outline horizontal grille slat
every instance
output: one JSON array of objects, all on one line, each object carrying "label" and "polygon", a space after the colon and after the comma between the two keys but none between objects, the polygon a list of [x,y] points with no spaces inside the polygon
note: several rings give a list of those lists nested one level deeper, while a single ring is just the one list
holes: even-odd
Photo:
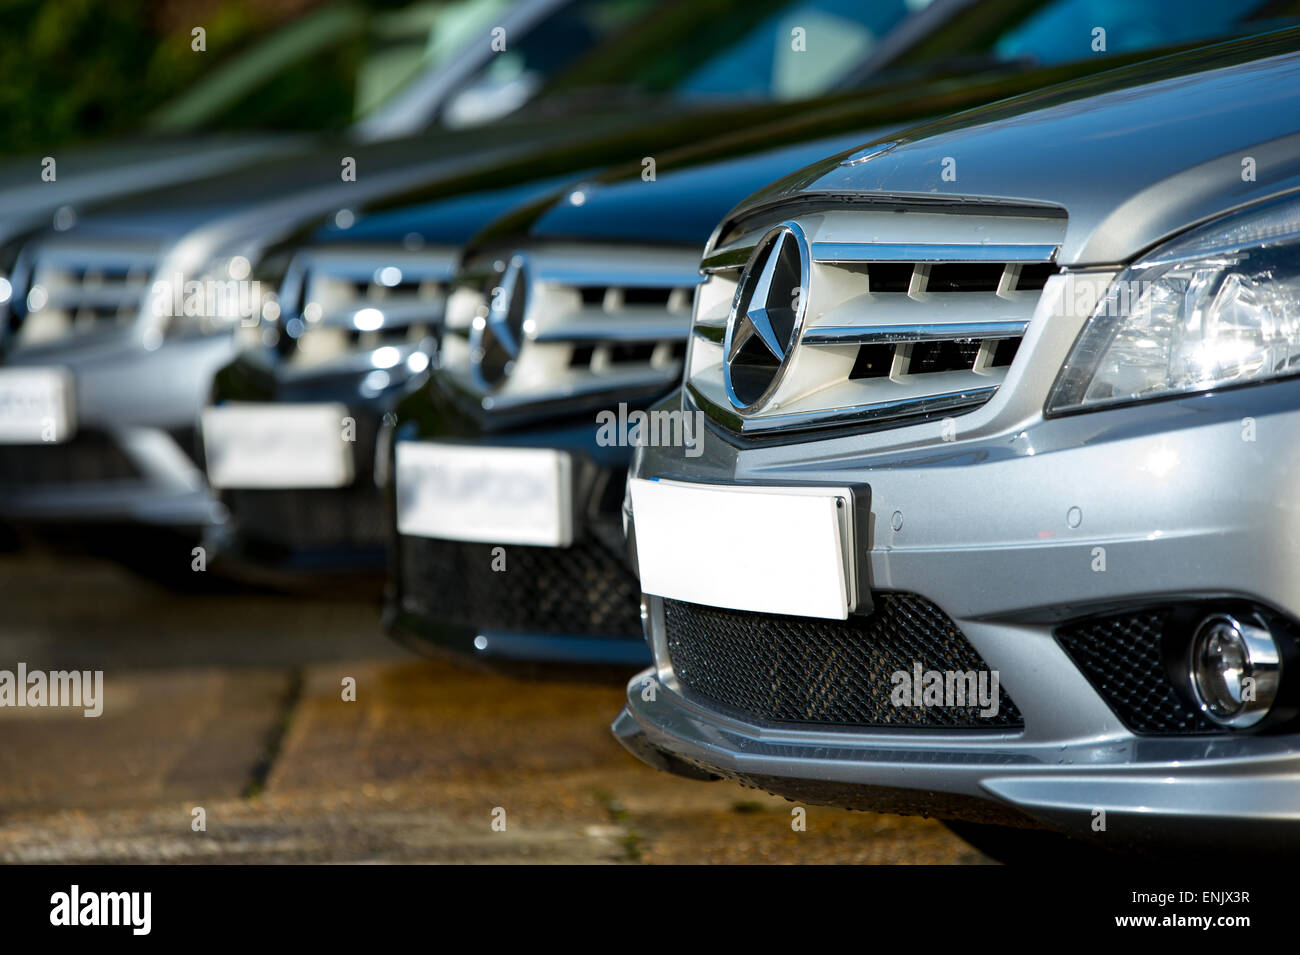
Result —
[{"label": "horizontal grille slat", "polygon": [[1050,260],[1056,252],[1057,244],[1012,244],[923,242],[911,243],[873,242],[869,244],[842,242],[813,242],[812,257],[814,261],[827,263],[886,262],[964,263],[981,262],[1012,263],[1039,262]]}]

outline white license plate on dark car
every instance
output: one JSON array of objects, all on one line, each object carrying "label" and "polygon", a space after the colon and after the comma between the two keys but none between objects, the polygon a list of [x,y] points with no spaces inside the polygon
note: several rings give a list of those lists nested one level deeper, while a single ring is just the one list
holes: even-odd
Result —
[{"label": "white license plate on dark car", "polygon": [[202,414],[202,430],[208,480],[215,488],[254,489],[329,488],[347,486],[354,478],[353,444],[347,439],[356,426],[348,421],[349,411],[345,405],[333,403],[311,404],[232,403],[206,408]]},{"label": "white license plate on dark car", "polygon": [[845,619],[858,600],[854,550],[855,523],[852,492],[848,488],[711,485],[661,480],[630,479],[638,568],[644,592],[703,605],[758,612]]},{"label": "white license plate on dark car", "polygon": [[13,444],[57,443],[68,440],[75,431],[75,406],[72,374],[64,368],[0,368],[0,443]]},{"label": "white license plate on dark car", "polygon": [[400,441],[395,447],[395,470],[398,532],[404,535],[487,543],[566,547],[572,542],[571,458],[567,453],[549,448],[484,447],[434,442]]}]

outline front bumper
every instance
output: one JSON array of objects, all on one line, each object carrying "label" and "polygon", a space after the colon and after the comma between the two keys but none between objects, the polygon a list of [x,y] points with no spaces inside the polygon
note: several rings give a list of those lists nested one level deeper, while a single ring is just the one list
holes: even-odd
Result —
[{"label": "front bumper", "polygon": [[0,445],[0,519],[19,525],[136,524],[194,532],[221,524],[225,511],[207,487],[199,462],[196,422],[213,373],[233,352],[231,335],[211,335],[169,340],[154,351],[146,350],[132,334],[125,333],[100,343],[78,341],[17,353],[7,362],[12,366],[35,365],[67,368],[75,382],[77,432],[66,442],[46,445]]},{"label": "front bumper", "polygon": [[[227,514],[227,521],[209,535],[208,543],[213,554],[228,570],[252,573],[282,573],[291,577],[318,575],[382,575],[387,563],[388,517],[375,466],[378,443],[383,432],[382,419],[423,378],[394,371],[390,385],[377,393],[364,391],[367,369],[327,368],[307,373],[290,371],[259,350],[240,354],[214,377],[211,403],[236,402],[283,405],[327,403],[344,405],[355,426],[351,448],[354,478],[344,487],[219,489],[217,497]],[[359,354],[350,358],[353,366],[366,356]]]},{"label": "front bumper", "polygon": [[572,459],[573,544],[567,547],[505,546],[506,571],[493,570],[494,545],[398,535],[392,545],[385,620],[395,637],[419,649],[431,646],[486,660],[636,667],[649,662],[639,614],[639,587],[623,539],[621,505],[630,450],[597,444],[595,416],[578,413],[499,426],[492,420],[469,417],[435,384],[399,407],[395,440],[450,440],[471,445],[551,448],[566,451]]},{"label": "front bumper", "polygon": [[506,572],[493,571],[493,545],[399,536],[394,553],[387,621],[397,637],[417,648],[430,645],[486,660],[638,667],[649,659],[637,612],[637,585],[609,534],[589,530],[570,547],[561,548],[510,546],[505,548]]},{"label": "front bumper", "polygon": [[[1300,754],[1293,738],[1153,740],[1114,734],[1064,743],[1006,736],[971,739],[891,733],[815,732],[756,726],[712,711],[659,684],[651,700],[646,689],[657,676],[650,668],[628,682],[628,704],[611,727],[624,747],[652,766],[690,776],[723,776],[800,801],[865,810],[928,815],[1002,825],[1038,825],[1094,840],[1107,847],[1187,844],[1237,849],[1293,849],[1300,840],[1300,814],[1295,796],[1300,779]],[[1092,829],[1099,819],[1107,826],[1103,832]]]},{"label": "front bumper", "polygon": [[859,527],[858,571],[871,590],[920,594],[943,609],[999,678],[1023,717],[1023,731],[963,733],[767,723],[721,707],[678,680],[664,634],[662,598],[649,597],[647,619],[656,665],[632,681],[615,732],[632,750],[814,802],[1047,826],[1108,845],[1137,844],[1276,848],[1300,844],[1300,740],[1292,725],[1269,735],[1200,730],[1183,736],[1135,731],[1057,640],[1057,628],[1068,621],[1159,604],[1244,600],[1294,621],[1300,618],[1300,508],[1300,382],[1291,381],[1065,418],[1025,420],[1016,427],[940,444],[923,425],[889,434],[889,448],[863,452],[861,436],[740,445],[719,432],[708,433],[703,457],[692,459],[670,448],[646,448],[634,465],[633,475],[702,483],[859,484],[870,486],[870,513]]}]

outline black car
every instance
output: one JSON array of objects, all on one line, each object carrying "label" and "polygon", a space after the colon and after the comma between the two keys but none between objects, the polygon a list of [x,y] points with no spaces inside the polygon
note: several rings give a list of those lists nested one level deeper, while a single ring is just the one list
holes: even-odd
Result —
[{"label": "black car", "polygon": [[[1169,4],[1142,3],[1139,13],[1169,29],[1115,29],[1108,56],[1099,56],[1076,36],[1091,14],[1061,0],[1010,5],[939,2],[904,20],[901,6],[862,12],[831,0],[823,4],[768,3],[718,48],[688,43],[672,58],[635,56],[699,21],[680,5],[665,5],[661,19],[564,72],[533,114],[590,102],[608,78],[624,77],[628,86],[672,95],[695,108],[666,112],[643,94],[628,100],[622,121],[612,122],[607,108],[600,123],[559,147],[523,136],[510,158],[496,157],[471,174],[460,172],[346,212],[346,220],[299,233],[261,256],[256,273],[277,295],[278,319],[271,325],[240,329],[250,347],[216,376],[209,421],[234,411],[232,433],[256,438],[258,419],[235,406],[265,404],[273,437],[280,405],[319,405],[314,421],[322,440],[305,445],[327,454],[323,475],[295,481],[291,475],[210,473],[230,518],[210,527],[211,541],[225,565],[245,564],[255,571],[368,571],[383,567],[383,530],[372,464],[379,417],[422,381],[460,249],[477,228],[528,197],[544,196],[561,181],[634,159],[629,182],[640,186],[648,154],[664,172],[651,189],[620,191],[620,236],[685,247],[702,244],[713,221],[751,189],[814,158],[818,139],[859,135],[1032,89],[1149,54],[1152,42],[1184,42],[1206,32],[1260,29],[1249,9],[1200,23],[1170,22]],[[802,80],[783,73],[800,43],[782,32],[797,19],[813,46],[828,37],[827,23],[838,23],[844,35],[832,69],[821,62]],[[860,29],[855,22],[885,33],[855,65],[845,51]],[[670,167],[729,161],[746,154],[753,160],[677,180]],[[582,223],[574,234],[582,240],[609,200],[607,191],[597,207],[567,206]],[[827,84],[843,88],[817,101],[789,98]],[[670,158],[672,145],[715,139],[716,143]],[[209,459],[222,453],[208,441]],[[724,91],[729,98],[704,109]]]},{"label": "black car", "polygon": [[[427,385],[399,405],[393,443],[395,545],[392,557],[387,618],[398,635],[487,657],[619,664],[645,660],[637,574],[623,539],[624,473],[636,445],[666,442],[684,448],[687,456],[708,454],[704,421],[646,410],[681,379],[700,248],[730,207],[750,191],[791,172],[806,157],[836,154],[867,141],[907,115],[920,117],[1042,86],[1062,74],[1059,68],[955,83],[942,79],[891,94],[878,87],[859,104],[825,104],[820,112],[661,157],[655,182],[636,164],[576,184],[504,216],[472,241],[449,301],[435,372]],[[1101,58],[1073,65],[1075,75],[1097,71]]]},{"label": "black car", "polygon": [[[575,177],[735,130],[759,129],[781,118],[841,106],[857,112],[857,94],[839,92],[814,100],[807,96],[851,83],[860,88],[923,39],[948,25],[965,5],[945,0],[914,16],[902,2],[863,7],[840,0],[767,0],[740,26],[717,15],[741,7],[730,0],[709,15],[681,2],[662,3],[640,25],[561,72],[520,122],[489,130],[492,147],[469,172],[463,163],[411,189],[410,176],[381,199],[355,204],[259,253],[253,273],[273,302],[274,321],[239,328],[245,349],[217,372],[203,420],[205,465],[225,518],[207,525],[206,542],[217,567],[260,575],[377,572],[383,569],[385,535],[372,467],[380,417],[424,379],[460,250],[477,229],[530,198],[544,196]],[[825,54],[808,76],[790,73],[807,43]],[[912,78],[876,84],[885,98],[910,95]],[[836,116],[836,132],[861,125],[857,118]],[[793,168],[817,154],[802,150],[797,161],[771,169]],[[576,136],[557,136],[566,121],[581,130]],[[770,142],[744,140],[742,152]],[[798,20],[799,43],[786,38]]]}]

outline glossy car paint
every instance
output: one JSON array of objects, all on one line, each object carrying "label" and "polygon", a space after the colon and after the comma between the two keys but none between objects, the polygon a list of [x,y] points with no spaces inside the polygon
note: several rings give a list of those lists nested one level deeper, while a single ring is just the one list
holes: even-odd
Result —
[{"label": "glossy car paint", "polygon": [[[548,117],[524,118],[479,129],[359,146],[348,142],[296,151],[248,170],[242,169],[105,203],[80,215],[71,230],[36,232],[29,241],[80,239],[111,242],[122,238],[154,242],[161,250],[155,275],[194,278],[209,262],[238,253],[254,261],[266,246],[339,209],[357,210],[382,196],[402,196],[398,205],[482,192],[625,160],[656,145],[692,140],[717,131],[720,123],[747,126],[795,111],[798,104],[739,105],[720,112],[677,111],[665,103],[636,115],[621,111],[585,115],[584,138],[575,143],[570,129]],[[159,347],[144,347],[161,323],[143,302],[137,320],[107,335],[76,338],[45,346],[17,347],[11,339],[0,338],[6,365],[55,365],[69,369],[77,380],[77,418],[89,429],[106,431],[125,444],[134,428],[154,432],[192,430],[215,373],[238,352],[233,334],[163,339]],[[142,480],[122,483],[107,494],[95,486],[17,487],[0,502],[0,517],[16,522],[79,521],[135,521],[197,528],[225,519],[197,469],[166,449],[161,460],[141,446]],[[344,181],[340,175],[345,157],[356,161],[356,181]],[[20,289],[13,307],[22,305]]]},{"label": "glossy car paint", "polygon": [[[565,240],[702,244],[719,217],[740,197],[813,159],[865,140],[875,131],[1089,73],[1125,57],[1032,69],[1011,65],[981,66],[965,73],[946,67],[929,80],[871,81],[874,69],[944,26],[965,5],[939,3],[912,21],[860,68],[854,82],[862,88],[798,104],[770,104],[678,116],[659,109],[638,112],[636,128],[623,128],[630,118],[600,114],[598,124],[584,123],[584,135],[561,146],[531,149],[524,157],[508,156],[469,172],[437,176],[427,183],[355,206],[359,222],[349,230],[313,225],[294,232],[280,246],[400,242],[414,233],[426,244],[443,248],[495,246]],[[420,382],[399,373],[382,396],[360,394],[367,363],[360,359],[305,375],[290,372],[269,347],[238,355],[217,374],[212,401],[297,401],[304,394],[346,403],[362,416],[380,415]],[[360,569],[378,566],[380,554],[372,549],[363,554],[303,555],[308,566]],[[212,538],[214,545],[232,559],[247,559],[237,516]],[[652,185],[642,180],[643,162],[625,160],[654,152],[659,171]],[[513,126],[544,138],[562,126],[536,119],[537,126]],[[461,410],[490,428],[499,428],[504,418]],[[575,188],[585,197],[582,206],[568,200]],[[534,416],[555,416],[556,410],[537,408]],[[554,192],[558,183],[591,171]],[[697,139],[701,145],[668,148]],[[614,130],[602,136],[601,124]],[[652,396],[632,396],[643,403]]]},{"label": "glossy car paint", "polygon": [[[706,483],[861,484],[870,487],[871,505],[856,559],[872,589],[917,592],[939,604],[993,669],[1024,715],[1024,732],[967,736],[759,725],[700,703],[681,691],[663,645],[663,600],[646,598],[656,665],[629,682],[626,709],[614,723],[615,734],[646,762],[689,775],[728,774],[810,801],[890,809],[888,789],[954,795],[992,811],[1088,838],[1098,807],[1106,810],[1110,844],[1179,844],[1279,848],[1300,836],[1294,797],[1300,754],[1294,733],[1151,738],[1129,732],[1052,636],[1057,624],[1101,610],[1178,600],[1245,598],[1297,618],[1300,596],[1289,570],[1297,561],[1292,513],[1299,388],[1293,379],[1058,418],[1042,413],[1048,392],[1085,319],[1056,276],[1049,283],[1006,380],[988,404],[959,417],[955,440],[945,441],[939,420],[868,432],[782,435],[747,441],[711,427],[699,459],[665,447],[638,450],[632,475]],[[839,205],[923,198],[950,212],[975,199],[1055,205],[1070,217],[1059,259],[1083,279],[1105,286],[1122,265],[1158,241],[1218,214],[1297,189],[1300,154],[1294,118],[1300,35],[1289,32],[1126,69],[905,132],[898,147],[857,166],[842,166],[843,155],[804,170],[744,203],[718,229],[720,242],[741,222],[784,215],[825,199]],[[1250,417],[1275,436],[1265,444],[1242,445],[1241,422]],[[956,183],[938,176],[943,156],[959,156]],[[1259,178],[1242,182],[1241,159],[1257,156]],[[1106,549],[1106,573],[1092,567],[1097,547]],[[649,680],[659,684],[652,701],[643,692]],[[680,392],[663,407],[682,407]]]},{"label": "glossy car paint", "polygon": [[[506,183],[609,165],[681,144],[809,115],[807,102],[688,104],[665,98],[638,99],[634,107],[559,99],[551,108],[544,97],[515,118],[485,128],[361,145],[349,141],[288,148],[269,161],[79,210],[71,230],[35,234],[34,238],[143,239],[160,246],[157,275],[190,277],[221,256],[239,254],[255,260],[263,248],[321,216],[360,208],[384,195],[406,204],[500,188]],[[17,365],[52,364],[69,368],[77,379],[78,413],[85,426],[112,434],[120,445],[131,439],[145,477],[102,494],[92,487],[14,488],[0,516],[13,521],[134,521],[204,527],[224,517],[197,470],[161,432],[190,433],[212,376],[236,355],[230,334],[181,340],[164,337],[160,347],[142,347],[158,334],[158,323],[143,306],[138,320],[108,337],[19,350],[0,333],[4,362]],[[1003,96],[1146,55],[1131,53],[1026,71],[1022,64],[976,62],[974,69],[946,64],[932,83],[918,83],[916,75],[829,97],[825,109],[840,110],[840,129],[879,127]],[[938,4],[859,69],[857,84],[941,31],[966,3]],[[357,181],[340,181],[344,156],[356,160]],[[580,110],[584,136],[572,142],[575,109]],[[117,385],[126,379],[135,383],[134,393],[124,395]],[[409,191],[431,182],[438,184],[416,196]],[[149,409],[141,420],[130,417],[140,405]],[[127,434],[145,427],[148,440]],[[513,162],[516,176],[503,173]]]}]

